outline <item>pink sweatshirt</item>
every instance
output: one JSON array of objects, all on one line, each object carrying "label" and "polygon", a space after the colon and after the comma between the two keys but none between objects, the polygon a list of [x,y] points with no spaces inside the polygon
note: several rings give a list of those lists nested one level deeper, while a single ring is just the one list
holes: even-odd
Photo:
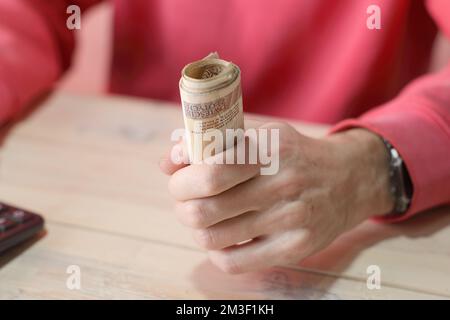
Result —
[{"label": "pink sweatshirt", "polygon": [[[405,161],[413,182],[414,192],[412,204],[404,218],[431,207],[450,202],[450,66],[436,74],[426,74],[432,44],[438,28],[450,37],[450,0],[277,0],[231,0],[227,1],[181,0],[115,0],[114,42],[109,89],[116,93],[179,101],[178,84],[181,69],[186,63],[200,58],[212,51],[218,51],[223,58],[231,60],[241,67],[244,93],[244,109],[248,111],[304,120],[335,124],[334,131],[354,127],[365,127],[383,136],[397,148]],[[10,119],[31,99],[54,83],[69,66],[74,44],[74,32],[66,28],[66,7],[71,4],[80,5],[82,12],[99,0],[0,0],[0,122]],[[381,7],[381,30],[370,30],[366,24],[368,7],[373,4]]]}]

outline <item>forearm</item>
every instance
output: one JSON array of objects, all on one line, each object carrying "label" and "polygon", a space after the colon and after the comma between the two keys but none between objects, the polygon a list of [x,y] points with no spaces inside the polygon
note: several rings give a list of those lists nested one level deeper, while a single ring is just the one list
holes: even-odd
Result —
[{"label": "forearm", "polygon": [[[47,1],[27,0],[1,0],[0,5],[0,123],[10,119],[18,114],[24,106],[43,91],[50,88],[69,65],[74,45],[74,36],[73,31],[67,29],[66,24],[68,1],[64,0]],[[73,3],[82,5],[83,10],[98,0],[78,0]]]},{"label": "forearm", "polygon": [[20,107],[28,101],[38,91],[41,86],[47,86],[55,80],[59,71],[57,53],[49,35],[45,23],[37,13],[26,2],[8,0],[0,2],[0,45],[2,49],[0,53],[0,121],[7,119],[18,113]]}]

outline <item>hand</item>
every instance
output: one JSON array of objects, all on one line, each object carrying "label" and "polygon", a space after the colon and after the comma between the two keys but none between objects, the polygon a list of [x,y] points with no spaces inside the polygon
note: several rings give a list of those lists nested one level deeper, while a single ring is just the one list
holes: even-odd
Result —
[{"label": "hand", "polygon": [[280,265],[295,263],[329,245],[336,237],[370,217],[388,213],[394,205],[389,192],[389,182],[387,154],[382,142],[375,134],[363,129],[354,129],[319,139],[307,138],[285,123],[266,123],[259,128],[278,128],[280,137],[279,157],[280,161],[279,172],[274,175],[260,175],[259,165],[198,164],[185,166],[172,164],[168,157],[161,161],[162,170],[171,175],[168,189],[176,200],[175,211],[181,223],[193,229],[194,238],[200,246],[208,250],[211,261],[224,271],[230,273],[240,273]]}]

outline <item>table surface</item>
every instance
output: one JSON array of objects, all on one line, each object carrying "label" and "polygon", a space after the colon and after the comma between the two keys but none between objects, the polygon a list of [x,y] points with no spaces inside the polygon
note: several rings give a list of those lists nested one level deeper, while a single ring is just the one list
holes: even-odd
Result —
[{"label": "table surface", "polygon": [[[46,218],[46,231],[0,257],[0,298],[65,299],[93,298],[182,299],[229,299],[446,299],[450,298],[450,208],[440,208],[420,215],[404,223],[387,225],[366,222],[336,240],[329,248],[297,265],[278,267],[259,272],[239,275],[225,275],[208,262],[205,252],[195,246],[188,230],[177,222],[172,211],[173,204],[166,188],[168,178],[160,172],[157,165],[159,157],[169,147],[171,130],[182,127],[182,117],[179,107],[165,103],[120,97],[92,97],[55,93],[43,102],[28,117],[11,128],[2,139],[0,149],[0,200],[40,213]],[[369,265],[378,265],[381,271],[381,289],[369,290],[366,285]],[[67,268],[72,265],[79,266],[81,273],[81,289],[69,289],[66,284],[68,277]],[[292,123],[303,133],[313,136],[322,136],[326,127],[297,123]]]}]

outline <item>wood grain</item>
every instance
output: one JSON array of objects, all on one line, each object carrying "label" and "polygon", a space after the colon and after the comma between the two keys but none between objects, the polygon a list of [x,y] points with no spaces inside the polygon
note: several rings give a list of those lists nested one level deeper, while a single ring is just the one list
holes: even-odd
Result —
[{"label": "wood grain", "polygon": [[[46,235],[19,254],[21,247],[2,259],[10,259],[0,271],[0,298],[65,299],[92,299],[96,298],[109,299],[117,298],[130,299],[164,299],[168,298],[183,299],[331,299],[373,299],[377,298],[434,299],[439,297],[400,289],[383,286],[381,290],[368,290],[364,282],[320,275],[283,268],[275,268],[265,271],[235,276],[224,274],[208,262],[203,252],[157,243],[143,239],[132,239],[118,235],[54,223],[48,223]],[[66,286],[67,275],[66,270],[69,265],[78,265],[81,271],[81,290],[69,290]]]},{"label": "wood grain", "polygon": [[[234,277],[223,275],[206,262],[205,254],[197,249],[188,231],[177,223],[172,212],[172,203],[166,188],[167,178],[159,172],[157,164],[160,156],[170,145],[170,134],[173,129],[182,126],[182,116],[179,107],[159,102],[116,97],[96,97],[56,94],[46,101],[31,116],[14,127],[6,136],[0,149],[0,199],[42,213],[48,222],[48,234],[14,258],[0,258],[0,297],[49,298],[59,296],[69,298],[179,298],[232,297],[297,298],[421,298],[450,297],[450,250],[450,209],[438,209],[401,224],[383,225],[367,222],[340,238],[328,249],[296,266],[279,268],[268,276],[284,281],[289,291],[275,283],[276,289],[264,290],[260,288],[262,274],[253,274]],[[86,267],[84,289],[78,292],[65,289],[65,267],[78,263]],[[371,291],[366,288],[366,268],[373,264],[381,266],[383,290]],[[292,123],[303,133],[313,136],[324,135],[327,127],[298,123]],[[194,281],[195,273],[209,275],[206,279]]]}]

